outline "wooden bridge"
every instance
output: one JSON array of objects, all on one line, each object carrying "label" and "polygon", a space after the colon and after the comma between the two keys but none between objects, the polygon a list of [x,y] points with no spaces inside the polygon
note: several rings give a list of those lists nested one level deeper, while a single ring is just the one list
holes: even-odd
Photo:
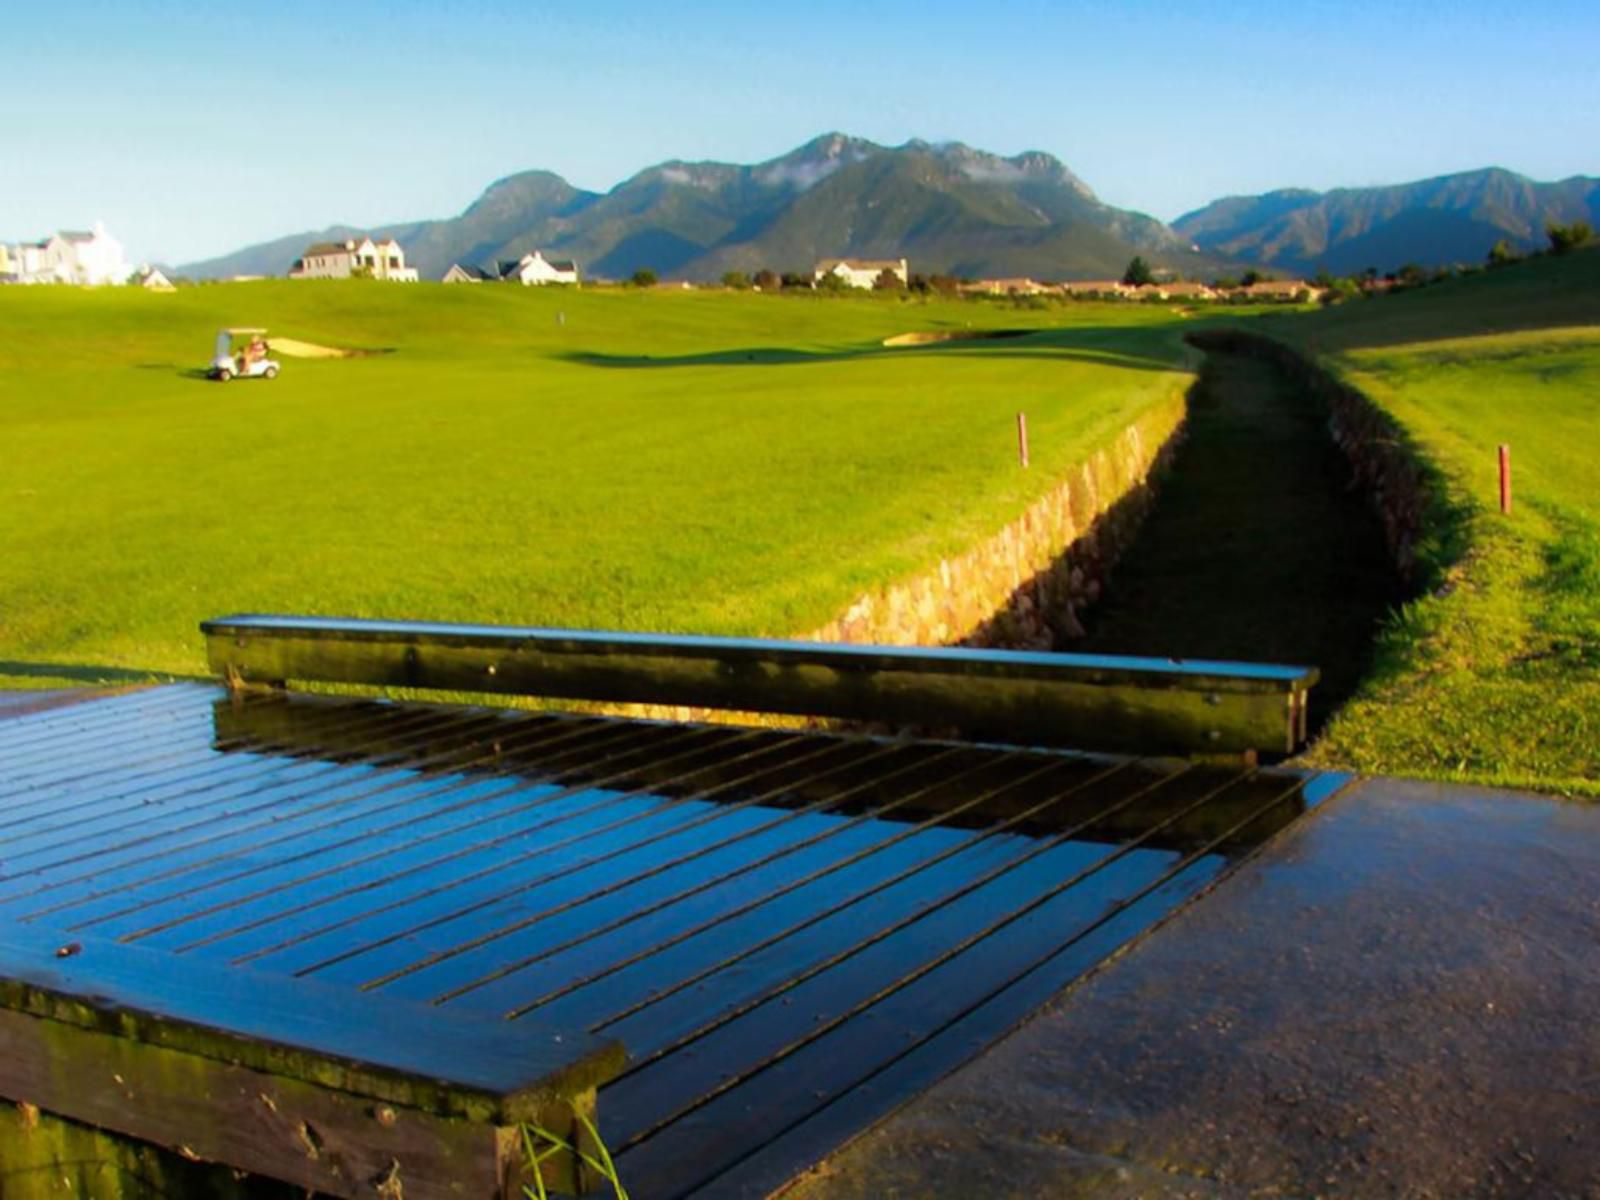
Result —
[{"label": "wooden bridge", "polygon": [[[231,686],[183,683],[0,722],[0,1095],[52,1114],[294,1186],[342,1196],[516,1196],[527,1179],[523,1127],[554,1131],[595,1153],[591,1119],[634,1197],[764,1195],[1013,1028],[1059,990],[1175,909],[1345,782],[1344,777],[1256,765],[1297,745],[1313,671],[1297,668],[244,616],[206,624],[211,664]],[[965,740],[666,722],[295,692],[282,685],[313,681],[703,706],[918,724]],[[595,1172],[563,1154],[542,1164],[552,1189],[594,1188]],[[1145,743],[1178,758],[1121,753]]]}]

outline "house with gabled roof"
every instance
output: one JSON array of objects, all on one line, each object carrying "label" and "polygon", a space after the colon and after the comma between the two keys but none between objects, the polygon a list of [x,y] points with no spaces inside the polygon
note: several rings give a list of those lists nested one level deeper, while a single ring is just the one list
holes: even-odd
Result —
[{"label": "house with gabled roof", "polygon": [[1238,290],[1237,295],[1248,299],[1292,303],[1308,302],[1320,298],[1321,290],[1304,280],[1260,280]]},{"label": "house with gabled roof", "polygon": [[509,282],[517,282],[527,286],[554,284],[576,285],[579,281],[579,272],[576,263],[570,260],[551,260],[544,257],[541,251],[534,250],[513,261],[504,261],[499,264],[499,278]]},{"label": "house with gabled roof", "polygon": [[133,275],[133,268],[126,260],[121,243],[108,234],[103,223],[97,222],[91,231],[63,231],[36,242],[27,242],[3,248],[4,254],[0,258],[0,276],[19,283],[61,283],[87,285],[123,284]]},{"label": "house with gabled roof", "polygon": [[493,281],[499,278],[498,274],[480,267],[453,262],[441,279],[442,283],[450,284],[461,283],[475,283]]},{"label": "house with gabled roof", "polygon": [[62,231],[58,237],[68,246],[69,268],[73,282],[91,286],[126,283],[134,272],[133,266],[127,261],[122,244],[108,233],[103,223],[97,221],[91,231]]},{"label": "house with gabled roof", "polygon": [[1133,290],[1119,280],[1085,280],[1063,282],[1058,286],[1063,295],[1087,298],[1123,298],[1132,294]]},{"label": "house with gabled roof", "polygon": [[139,271],[137,281],[138,285],[146,290],[161,293],[169,293],[176,290],[173,284],[159,268],[147,266]]},{"label": "house with gabled roof", "polygon": [[814,267],[814,281],[819,282],[830,276],[837,278],[847,286],[866,289],[874,288],[885,271],[896,277],[903,287],[909,283],[908,263],[905,258],[894,260],[878,260],[843,258],[822,259]]},{"label": "house with gabled roof", "polygon": [[961,285],[959,289],[962,293],[993,295],[997,296],[1018,295],[1026,296],[1042,294],[1052,290],[1049,286],[1027,277],[984,279]]},{"label": "house with gabled roof", "polygon": [[307,247],[288,272],[291,279],[336,279],[363,277],[396,282],[415,282],[419,279],[417,269],[406,266],[403,248],[392,237],[376,241],[368,235],[339,242],[320,242]]}]

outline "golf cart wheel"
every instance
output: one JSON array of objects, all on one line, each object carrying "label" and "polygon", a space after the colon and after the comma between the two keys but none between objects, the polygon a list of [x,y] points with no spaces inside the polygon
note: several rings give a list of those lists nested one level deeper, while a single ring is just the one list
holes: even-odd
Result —
[{"label": "golf cart wheel", "polygon": [[267,367],[263,373],[265,379],[272,380],[278,375],[278,367]]},{"label": "golf cart wheel", "polygon": [[221,382],[227,382],[231,380],[234,374],[231,370],[225,368],[218,371],[216,377]]}]

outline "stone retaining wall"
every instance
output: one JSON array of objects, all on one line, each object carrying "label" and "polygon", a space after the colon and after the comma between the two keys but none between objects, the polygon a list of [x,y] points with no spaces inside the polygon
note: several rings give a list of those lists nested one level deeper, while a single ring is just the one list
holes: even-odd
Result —
[{"label": "stone retaining wall", "polygon": [[1186,406],[1181,394],[1165,402],[1122,431],[1111,445],[1098,451],[1009,524],[967,552],[941,561],[936,569],[859,596],[836,620],[801,636],[801,640],[896,645],[961,645],[1018,649],[1050,649],[1083,634],[1076,614],[1098,598],[1110,569],[1132,541],[1154,498],[1153,474],[1170,458],[1180,437]]},{"label": "stone retaining wall", "polygon": [[[1083,634],[1076,614],[1095,602],[1113,565],[1131,544],[1155,497],[1155,475],[1167,464],[1181,439],[1187,406],[1185,394],[1176,393],[1123,430],[1110,445],[1094,453],[1012,522],[964,554],[942,560],[937,568],[859,596],[839,617],[820,628],[798,635],[796,640],[891,645],[961,645],[1011,649],[1050,649]],[[680,721],[719,721],[781,727],[832,727],[838,723],[805,718],[660,705],[608,704],[562,706],[631,717]]]}]

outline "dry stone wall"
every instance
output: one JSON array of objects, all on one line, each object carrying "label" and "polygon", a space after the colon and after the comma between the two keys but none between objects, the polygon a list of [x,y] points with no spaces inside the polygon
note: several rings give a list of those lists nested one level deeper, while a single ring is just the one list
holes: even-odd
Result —
[{"label": "dry stone wall", "polygon": [[936,569],[859,596],[837,619],[803,636],[803,640],[895,645],[961,645],[1021,649],[1049,649],[1083,634],[1077,615],[1099,597],[1110,569],[1132,541],[1154,498],[1153,477],[1174,451],[1184,422],[1185,399],[1176,395],[1122,431],[1110,445],[1094,453],[1012,522],[968,552],[941,561]]},{"label": "dry stone wall", "polygon": [[[1097,600],[1117,559],[1130,546],[1155,498],[1157,478],[1180,443],[1186,412],[1186,397],[1176,392],[1089,457],[1003,529],[965,553],[941,561],[936,568],[859,596],[839,617],[797,640],[890,645],[960,645],[1013,649],[1050,649],[1083,634],[1077,615]],[[563,706],[642,718],[682,721],[718,721],[783,727],[831,727],[836,723],[804,718],[657,705],[609,704]]]}]

